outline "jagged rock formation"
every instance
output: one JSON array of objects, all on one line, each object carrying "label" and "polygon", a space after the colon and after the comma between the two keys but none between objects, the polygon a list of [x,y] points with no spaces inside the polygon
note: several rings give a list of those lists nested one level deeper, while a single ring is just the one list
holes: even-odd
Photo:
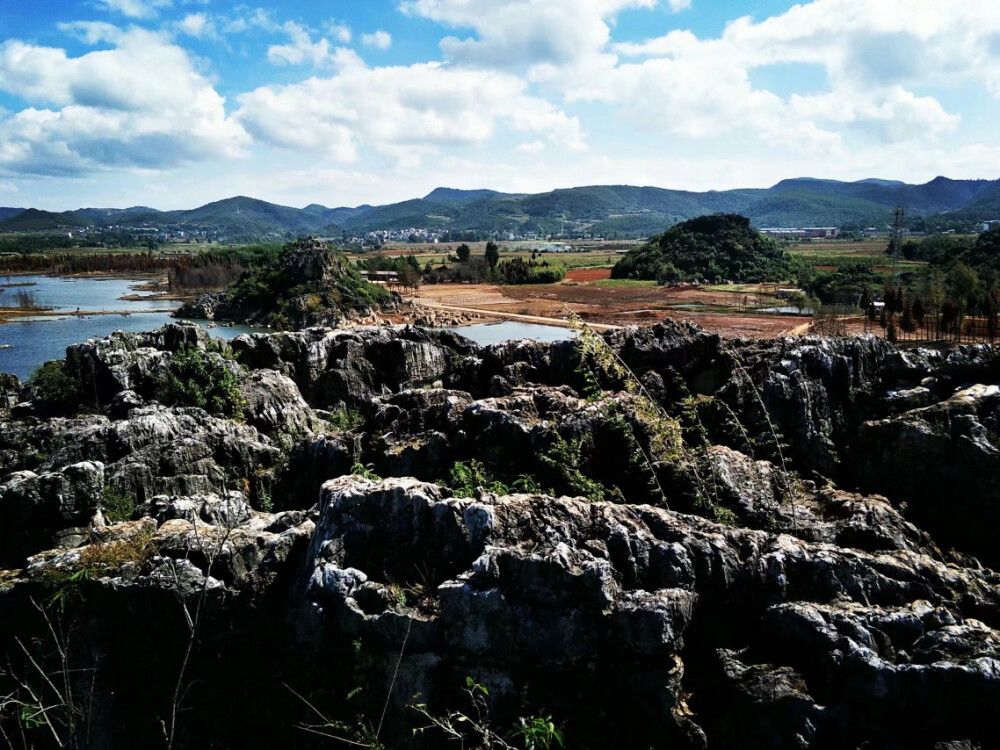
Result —
[{"label": "jagged rock formation", "polygon": [[[582,357],[579,344],[512,342],[482,349],[454,334],[400,326],[243,336],[222,349],[192,326],[170,326],[150,334],[122,334],[70,348],[62,373],[88,411],[50,416],[44,394],[5,380],[9,415],[0,422],[0,565],[1,694],[24,696],[27,682],[49,701],[53,722],[27,728],[79,746],[120,747],[162,742],[165,719],[179,717],[175,747],[270,746],[294,736],[301,747],[316,738],[294,727],[319,721],[304,699],[338,723],[333,733],[366,742],[356,723],[361,715],[390,747],[442,745],[433,731],[414,737],[414,694],[436,715],[474,710],[460,690],[468,677],[488,688],[489,721],[506,732],[523,716],[553,716],[571,747],[969,747],[990,745],[1000,685],[1000,588],[990,541],[995,527],[999,356],[989,347],[905,353],[877,339],[724,342],[693,327],[668,323],[604,338],[640,382]],[[238,420],[190,406],[162,404],[163,381],[192,355],[227,378]],[[96,680],[72,679],[74,699],[59,703],[38,680],[26,652],[47,669],[61,669],[46,618],[73,635],[69,669]],[[20,708],[0,705],[0,727],[18,729]],[[85,704],[89,722],[86,743],[78,720]],[[649,421],[647,395],[663,411]],[[174,711],[178,683],[185,699]]]},{"label": "jagged rock formation", "polygon": [[372,315],[373,308],[397,306],[400,298],[382,287],[364,281],[341,252],[332,250],[324,242],[313,239],[300,239],[285,246],[274,267],[252,268],[224,292],[203,295],[174,312],[174,317],[181,318],[237,321],[271,325],[280,329],[319,325],[338,326],[352,314]]}]

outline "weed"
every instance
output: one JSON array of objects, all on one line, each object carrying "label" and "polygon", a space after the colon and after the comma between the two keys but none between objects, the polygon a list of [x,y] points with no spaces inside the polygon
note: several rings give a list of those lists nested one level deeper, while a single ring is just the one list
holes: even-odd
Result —
[{"label": "weed", "polygon": [[366,465],[356,462],[351,469],[351,474],[376,482],[382,481],[382,477],[375,473],[374,468],[374,464],[370,463]]},{"label": "weed", "polygon": [[136,509],[136,501],[135,494],[124,492],[111,485],[106,485],[102,495],[101,506],[105,517],[108,522],[113,524],[132,520]]},{"label": "weed", "polygon": [[345,433],[354,431],[361,427],[365,421],[364,417],[359,412],[349,409],[344,409],[335,412],[331,412],[326,421],[336,433]]},{"label": "weed", "polygon": [[582,454],[584,443],[583,439],[567,440],[557,435],[555,442],[547,454],[540,456],[541,463],[558,476],[570,492],[584,497],[593,502],[601,502],[607,499],[611,493],[601,482],[589,478],[580,471],[579,467],[582,462]]},{"label": "weed", "polygon": [[493,476],[482,462],[473,459],[468,462],[456,461],[452,467],[447,485],[452,489],[455,494],[461,497],[472,497],[480,486],[493,494],[506,495],[510,493],[509,487]]}]

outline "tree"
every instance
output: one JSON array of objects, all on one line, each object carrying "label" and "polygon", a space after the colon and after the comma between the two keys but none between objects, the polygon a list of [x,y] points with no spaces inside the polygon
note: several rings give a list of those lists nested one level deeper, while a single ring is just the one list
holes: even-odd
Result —
[{"label": "tree", "polygon": [[866,286],[863,290],[862,295],[859,301],[859,306],[861,310],[866,311],[868,310],[874,301],[874,299],[869,289]]},{"label": "tree", "polygon": [[471,249],[468,244],[462,243],[456,250],[456,255],[459,261],[464,263],[468,262],[471,256]]},{"label": "tree", "polygon": [[924,327],[925,311],[922,301],[919,297],[914,297],[911,307],[911,316],[917,327],[922,328]]},{"label": "tree", "polygon": [[900,320],[900,329],[907,334],[911,334],[916,330],[916,326],[914,320],[912,312],[912,305],[905,305]]},{"label": "tree", "polygon": [[490,241],[486,243],[485,252],[485,258],[491,269],[495,269],[499,261],[500,257],[499,246],[494,242]]},{"label": "tree", "polygon": [[979,283],[979,279],[975,271],[964,263],[958,261],[948,274],[947,281],[952,298],[960,307],[963,313],[975,305]]},{"label": "tree", "polygon": [[802,308],[808,304],[808,297],[804,292],[796,291],[790,295],[788,301],[790,305],[796,309],[797,313],[801,313]]}]

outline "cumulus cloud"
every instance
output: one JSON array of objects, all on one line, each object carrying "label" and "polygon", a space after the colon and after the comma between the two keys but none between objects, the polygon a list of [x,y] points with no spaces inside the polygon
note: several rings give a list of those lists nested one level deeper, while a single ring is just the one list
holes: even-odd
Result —
[{"label": "cumulus cloud", "polygon": [[392,44],[392,38],[390,34],[382,30],[379,30],[371,34],[364,34],[362,37],[362,42],[365,46],[381,50],[386,50],[390,48]]},{"label": "cumulus cloud", "polygon": [[[270,62],[277,65],[298,65],[307,64],[317,68],[334,66],[343,67],[360,64],[360,59],[352,50],[342,47],[334,47],[326,37],[314,41],[308,28],[296,22],[286,22],[279,27],[289,38],[289,44],[272,45],[268,48],[267,55]],[[341,28],[339,33],[342,37],[345,29]]]},{"label": "cumulus cloud", "polygon": [[196,69],[185,51],[157,35],[139,28],[117,33],[113,49],[95,51],[73,59],[63,50],[11,40],[0,45],[0,88],[34,105],[0,120],[0,169],[10,172],[42,174],[79,174],[108,167],[165,168],[191,161],[238,156],[249,139],[241,127],[226,115],[223,99]]},{"label": "cumulus cloud", "polygon": [[117,12],[130,18],[141,19],[153,18],[157,16],[160,9],[172,6],[172,0],[97,0],[97,6],[112,12]]},{"label": "cumulus cloud", "polygon": [[334,20],[327,23],[327,30],[330,35],[340,43],[345,44],[349,44],[352,40],[352,31],[348,25]]},{"label": "cumulus cloud", "polygon": [[446,147],[484,144],[492,138],[500,125],[515,132],[544,136],[550,143],[572,149],[584,149],[580,123],[548,101],[526,94],[527,83],[515,76],[500,72],[454,68],[432,63],[401,67],[368,68],[362,65],[345,66],[334,77],[310,79],[300,84],[262,87],[240,97],[240,107],[235,118],[257,139],[284,148],[316,153],[337,161],[349,162],[358,158],[361,149],[368,148],[395,161],[403,159],[412,162]]},{"label": "cumulus cloud", "polygon": [[[976,0],[964,3],[844,0],[815,0],[758,22],[748,17],[733,20],[718,38],[702,38],[682,29],[642,42],[611,45],[616,63],[590,68],[584,77],[564,69],[560,80],[569,99],[615,103],[636,123],[686,137],[709,137],[736,131],[756,133],[762,140],[786,144],[793,150],[841,154],[845,139],[892,143],[902,140],[928,143],[959,128],[961,118],[925,92],[930,88],[979,84],[1000,97],[1000,19],[990,1]],[[751,83],[754,69],[777,64],[804,64],[822,67],[826,74],[826,92],[780,96]]]},{"label": "cumulus cloud", "polygon": [[627,8],[653,8],[658,0],[497,0],[487,3],[474,3],[467,0],[407,0],[401,7],[405,13],[424,17],[455,28],[471,28],[477,33],[477,38],[446,37],[441,43],[442,50],[450,60],[464,64],[506,68],[530,67],[545,65],[566,66],[598,53],[608,44],[611,31],[608,21]]},{"label": "cumulus cloud", "polygon": [[193,13],[185,16],[177,25],[178,30],[183,33],[196,38],[216,38],[218,34],[213,20],[203,13]]}]

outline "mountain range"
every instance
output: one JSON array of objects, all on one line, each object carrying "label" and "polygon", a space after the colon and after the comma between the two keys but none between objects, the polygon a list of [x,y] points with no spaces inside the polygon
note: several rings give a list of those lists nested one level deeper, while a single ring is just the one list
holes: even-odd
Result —
[{"label": "mountain range", "polygon": [[390,205],[329,208],[314,203],[302,209],[277,205],[245,197],[230,198],[190,210],[163,211],[141,206],[122,209],[86,208],[58,213],[38,210],[0,207],[0,232],[42,231],[88,227],[155,228],[202,232],[239,237],[362,234],[375,230],[437,229],[543,235],[568,231],[611,237],[640,237],[656,233],[687,219],[710,213],[738,213],[749,217],[755,226],[836,226],[846,229],[888,225],[895,205],[906,206],[912,221],[917,217],[927,224],[946,222],[976,222],[1000,218],[1000,180],[956,180],[940,177],[921,185],[876,179],[847,182],[806,178],[784,180],[770,188],[698,192],[627,186],[596,186],[562,189],[540,194],[514,194],[485,190],[436,189],[424,197]]}]

